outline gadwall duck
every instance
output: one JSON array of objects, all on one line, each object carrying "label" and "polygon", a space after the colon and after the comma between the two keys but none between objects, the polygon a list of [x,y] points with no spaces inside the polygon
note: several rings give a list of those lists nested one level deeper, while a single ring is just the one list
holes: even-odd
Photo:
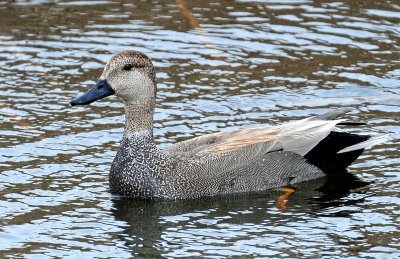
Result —
[{"label": "gadwall duck", "polygon": [[364,149],[385,140],[387,135],[365,135],[351,134],[338,129],[338,125],[356,124],[337,118],[347,111],[340,110],[278,126],[267,126],[214,133],[198,137],[178,143],[164,149],[157,148],[153,138],[153,120],[156,90],[156,76],[154,68],[148,56],[138,51],[123,51],[113,56],[106,65],[100,79],[89,91],[73,100],[70,105],[84,105],[114,94],[121,98],[124,104],[126,116],[124,135],[110,171],[109,180],[111,193],[140,199],[176,199],[193,198],[243,192],[258,191],[281,186],[285,186],[321,177],[330,172],[340,172],[348,166],[361,154]]}]

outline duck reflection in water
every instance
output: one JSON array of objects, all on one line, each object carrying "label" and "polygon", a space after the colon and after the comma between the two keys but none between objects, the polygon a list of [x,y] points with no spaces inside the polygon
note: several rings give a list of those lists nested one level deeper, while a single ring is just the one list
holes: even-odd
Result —
[{"label": "duck reflection in water", "polygon": [[[173,234],[183,228],[194,228],[191,232],[195,233],[195,229],[204,227],[219,230],[221,224],[241,225],[246,224],[251,224],[255,226],[261,226],[267,224],[271,226],[281,226],[284,221],[289,222],[304,221],[304,214],[308,214],[310,218],[316,214],[329,217],[347,217],[351,214],[352,210],[333,211],[329,209],[355,204],[363,201],[365,197],[364,190],[369,183],[361,180],[346,170],[326,177],[285,187],[295,190],[287,197],[283,209],[279,199],[283,193],[281,188],[261,192],[201,198],[190,200],[164,201],[138,200],[114,196],[113,201],[112,213],[116,220],[126,223],[123,231],[119,235],[124,244],[131,249],[133,255],[161,255],[160,244],[165,241],[163,236]],[[350,193],[359,194],[350,199],[346,198]],[[205,227],[202,222],[207,222]]]}]

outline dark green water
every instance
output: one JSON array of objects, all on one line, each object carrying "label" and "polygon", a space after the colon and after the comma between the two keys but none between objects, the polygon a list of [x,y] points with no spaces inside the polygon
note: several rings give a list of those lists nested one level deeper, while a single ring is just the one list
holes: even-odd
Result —
[{"label": "dark green water", "polygon": [[[33,1],[0,1],[0,257],[51,258],[71,258],[188,257],[226,258],[231,257],[398,258],[400,254],[400,162],[398,144],[400,137],[400,66],[399,62],[400,6],[398,1],[289,1],[280,0],[262,1],[60,1],[37,0]],[[322,179],[301,185],[288,199],[285,209],[279,207],[278,198],[283,192],[279,189],[260,193],[211,199],[169,202],[147,202],[119,199],[108,194],[108,171],[122,135],[124,116],[122,106],[114,96],[87,107],[69,107],[69,101],[90,87],[100,75],[103,65],[115,53],[124,49],[136,49],[144,52],[152,58],[158,72],[158,107],[156,111],[155,132],[158,143],[163,146],[206,133],[264,124],[273,125],[325,112],[338,107],[352,107],[349,119],[369,121],[364,131],[392,131],[392,141],[365,152],[349,170],[349,174],[333,179]]]}]

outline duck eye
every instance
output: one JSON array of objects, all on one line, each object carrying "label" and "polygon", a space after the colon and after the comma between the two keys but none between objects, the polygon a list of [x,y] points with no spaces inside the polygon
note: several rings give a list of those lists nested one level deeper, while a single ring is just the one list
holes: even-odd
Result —
[{"label": "duck eye", "polygon": [[130,64],[126,64],[125,66],[124,64],[123,70],[124,70],[128,71],[132,69],[132,65]]}]

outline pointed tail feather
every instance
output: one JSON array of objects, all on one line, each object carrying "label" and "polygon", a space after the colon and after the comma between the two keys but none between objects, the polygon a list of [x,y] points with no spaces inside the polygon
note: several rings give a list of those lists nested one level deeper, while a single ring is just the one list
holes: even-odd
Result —
[{"label": "pointed tail feather", "polygon": [[371,136],[353,134],[345,132],[339,132],[333,131],[305,156],[305,157],[310,163],[316,166],[326,173],[336,173],[344,170],[352,163],[356,160],[363,150],[358,150],[341,154],[337,154],[337,152],[345,148],[359,143],[368,140]]},{"label": "pointed tail feather", "polygon": [[310,163],[318,167],[326,173],[335,173],[343,170],[355,161],[360,156],[364,149],[386,141],[389,136],[388,134],[371,136],[369,135],[362,135],[343,132],[332,131],[332,132],[307,154],[305,157]]},{"label": "pointed tail feather", "polygon": [[374,145],[380,144],[386,142],[389,138],[389,134],[381,134],[379,135],[371,136],[370,138],[366,140],[356,144],[349,146],[338,151],[337,154],[339,154],[354,151],[358,150],[362,150],[366,148],[372,147]]}]

